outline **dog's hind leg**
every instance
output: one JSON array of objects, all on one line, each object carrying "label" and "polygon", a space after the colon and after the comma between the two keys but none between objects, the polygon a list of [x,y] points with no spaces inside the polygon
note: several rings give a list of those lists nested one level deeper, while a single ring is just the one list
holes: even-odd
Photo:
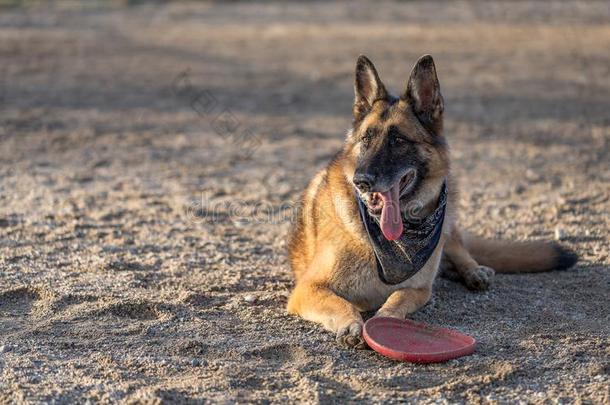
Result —
[{"label": "dog's hind leg", "polygon": [[458,274],[453,263],[449,259],[445,253],[444,253],[441,260],[439,267],[439,271],[438,273],[440,277],[454,281],[461,281],[462,277]]},{"label": "dog's hind leg", "polygon": [[331,331],[336,333],[337,342],[346,346],[362,349],[366,347],[362,337],[362,329],[363,321],[359,311],[351,303],[335,294],[334,292],[324,285],[306,280],[301,280],[296,286],[289,299],[287,307],[288,312],[299,315],[305,319],[322,324],[326,328]]},{"label": "dog's hind leg", "polygon": [[493,277],[495,272],[492,268],[485,266],[479,265],[470,254],[464,245],[461,235],[458,229],[454,228],[444,247],[444,253],[447,259],[452,263],[455,270],[463,279],[467,287],[473,290],[484,290],[488,289],[493,281]]}]

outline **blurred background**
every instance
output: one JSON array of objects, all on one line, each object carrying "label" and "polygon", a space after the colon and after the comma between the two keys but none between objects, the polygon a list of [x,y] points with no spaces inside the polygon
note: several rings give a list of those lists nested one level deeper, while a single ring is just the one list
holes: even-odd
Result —
[{"label": "blurred background", "polygon": [[[607,1],[303,2],[13,1],[0,2],[0,395],[42,400],[214,399],[221,401],[360,399],[371,400],[541,398],[551,390],[557,398],[601,400],[609,378],[602,342],[608,338],[608,271],[610,95],[610,8]],[[295,203],[308,180],[339,150],[351,121],[354,65],[358,54],[367,54],[394,95],[403,92],[413,63],[426,52],[434,56],[445,102],[446,134],[451,145],[454,169],[461,175],[463,223],[471,230],[490,237],[558,239],[581,254],[579,267],[567,273],[499,277],[493,291],[475,296],[448,280],[439,280],[434,303],[415,317],[475,334],[482,342],[479,357],[446,368],[431,366],[426,373],[379,359],[372,354],[345,353],[336,348],[332,337],[313,325],[287,316],[283,308],[292,280],[285,256],[285,240]]]}]

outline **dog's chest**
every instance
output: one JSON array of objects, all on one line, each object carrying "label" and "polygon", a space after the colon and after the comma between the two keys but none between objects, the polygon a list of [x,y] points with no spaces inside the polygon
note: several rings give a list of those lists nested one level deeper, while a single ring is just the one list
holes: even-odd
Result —
[{"label": "dog's chest", "polygon": [[351,266],[342,269],[341,276],[333,280],[333,288],[338,294],[352,303],[361,311],[369,311],[379,309],[394,291],[405,288],[418,288],[431,287],[439,267],[442,250],[442,243],[440,243],[430,258],[420,271],[410,278],[401,283],[393,285],[387,284],[380,279],[375,262],[352,262]]},{"label": "dog's chest", "polygon": [[393,292],[400,288],[400,285],[391,285],[383,283],[379,277],[376,267],[368,265],[364,268],[359,269],[361,273],[360,277],[354,277],[351,281],[351,288],[348,288],[346,298],[356,306],[361,311],[368,311],[376,309],[382,306],[383,304],[391,294]]}]

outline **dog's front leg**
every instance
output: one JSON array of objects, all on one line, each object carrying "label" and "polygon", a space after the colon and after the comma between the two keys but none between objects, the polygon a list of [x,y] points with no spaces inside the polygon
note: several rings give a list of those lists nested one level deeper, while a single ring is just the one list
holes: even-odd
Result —
[{"label": "dog's front leg", "polygon": [[391,294],[381,308],[377,312],[374,316],[391,317],[403,319],[408,315],[415,312],[429,301],[431,294],[431,288],[427,287],[423,288],[404,288],[396,291]]},{"label": "dog's front leg", "polygon": [[363,321],[359,311],[351,303],[335,294],[333,291],[326,286],[312,281],[304,280],[297,284],[288,302],[287,308],[290,313],[297,314],[308,320],[319,323],[331,331],[336,333],[337,342],[346,346],[362,349],[366,347],[362,337],[362,329]]}]

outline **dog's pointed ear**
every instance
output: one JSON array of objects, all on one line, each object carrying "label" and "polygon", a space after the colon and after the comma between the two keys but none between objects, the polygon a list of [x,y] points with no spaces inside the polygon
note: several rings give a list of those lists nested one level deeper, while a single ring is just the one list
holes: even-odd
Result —
[{"label": "dog's pointed ear", "polygon": [[429,55],[424,55],[415,64],[411,72],[406,91],[401,98],[407,101],[422,124],[429,130],[436,134],[442,133],[442,122],[444,106],[443,100],[433,58]]},{"label": "dog's pointed ear", "polygon": [[377,100],[387,98],[387,92],[384,85],[383,85],[373,64],[366,56],[360,55],[356,63],[354,89],[355,93],[353,112],[355,119],[360,119],[369,112],[373,104]]}]

